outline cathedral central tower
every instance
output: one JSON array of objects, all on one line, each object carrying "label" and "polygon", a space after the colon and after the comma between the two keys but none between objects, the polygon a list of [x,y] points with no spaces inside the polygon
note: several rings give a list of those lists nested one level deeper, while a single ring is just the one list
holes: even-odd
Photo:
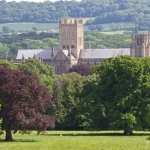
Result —
[{"label": "cathedral central tower", "polygon": [[150,34],[149,32],[147,33],[138,34],[134,36],[133,35],[132,43],[131,52],[131,56],[140,57],[145,57],[150,56]]},{"label": "cathedral central tower", "polygon": [[66,18],[67,19],[62,19],[59,24],[60,36],[59,35],[60,43],[60,49],[65,50],[69,50],[67,51],[72,53],[71,54],[77,59],[79,58],[80,50],[83,49],[84,49],[84,24],[82,19],[78,19]]}]

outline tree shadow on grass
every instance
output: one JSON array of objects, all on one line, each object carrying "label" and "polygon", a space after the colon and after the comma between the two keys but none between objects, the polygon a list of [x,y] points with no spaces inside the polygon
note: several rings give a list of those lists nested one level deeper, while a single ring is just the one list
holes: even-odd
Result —
[{"label": "tree shadow on grass", "polygon": [[13,139],[15,140],[8,142],[10,141],[5,141],[4,139],[0,139],[0,143],[17,143],[15,142],[20,143],[29,143],[38,142],[38,140],[28,139]]},{"label": "tree shadow on grass", "polygon": [[145,139],[148,141],[150,141],[150,136]]},{"label": "tree shadow on grass", "polygon": [[122,133],[63,133],[65,134],[61,133],[63,134],[59,133],[61,134],[42,134],[40,135],[51,136],[113,136],[111,137],[120,136],[150,136],[150,133],[135,133],[131,135],[125,135]]}]

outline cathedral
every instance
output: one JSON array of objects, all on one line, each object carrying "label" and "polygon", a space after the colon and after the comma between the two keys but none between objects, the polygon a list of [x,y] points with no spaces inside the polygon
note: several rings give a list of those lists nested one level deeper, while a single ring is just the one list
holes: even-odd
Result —
[{"label": "cathedral", "polygon": [[65,18],[67,19],[62,19],[59,23],[59,47],[46,49],[19,49],[18,52],[16,59],[18,61],[29,59],[33,58],[42,60],[44,62],[53,65],[55,69],[55,72],[59,74],[68,72],[71,67],[78,64],[87,64],[91,65],[99,63],[106,59],[118,56],[128,55],[129,56],[141,57],[150,56],[150,34],[148,33],[144,34],[140,34],[133,37],[131,48],[108,49],[85,49],[84,44],[84,21],[85,20],[81,19]]}]

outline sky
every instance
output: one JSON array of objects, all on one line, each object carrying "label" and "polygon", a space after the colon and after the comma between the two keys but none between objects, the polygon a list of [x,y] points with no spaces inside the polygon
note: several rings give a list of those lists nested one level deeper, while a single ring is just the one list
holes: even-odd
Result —
[{"label": "sky", "polygon": [[[59,0],[5,0],[8,1],[17,1],[18,2],[23,1],[34,2],[38,2],[49,1],[54,2]],[[75,1],[79,1],[81,0],[77,0]],[[70,0],[68,0],[68,1],[69,1]]]}]

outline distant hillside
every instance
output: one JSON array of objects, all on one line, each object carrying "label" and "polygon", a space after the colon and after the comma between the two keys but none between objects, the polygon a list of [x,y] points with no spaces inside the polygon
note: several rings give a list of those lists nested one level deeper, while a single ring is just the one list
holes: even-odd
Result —
[{"label": "distant hillside", "polygon": [[17,22],[52,22],[52,23],[57,22],[60,18],[65,16],[76,17],[82,17],[95,18],[90,22],[89,23],[89,27],[92,29],[107,30],[107,29],[112,30],[146,30],[150,30],[150,0],[83,0],[82,2],[68,1],[65,2],[63,1],[53,3],[51,2],[39,3],[19,2],[21,3],[11,2],[6,2],[4,0],[0,1],[0,23]]}]

